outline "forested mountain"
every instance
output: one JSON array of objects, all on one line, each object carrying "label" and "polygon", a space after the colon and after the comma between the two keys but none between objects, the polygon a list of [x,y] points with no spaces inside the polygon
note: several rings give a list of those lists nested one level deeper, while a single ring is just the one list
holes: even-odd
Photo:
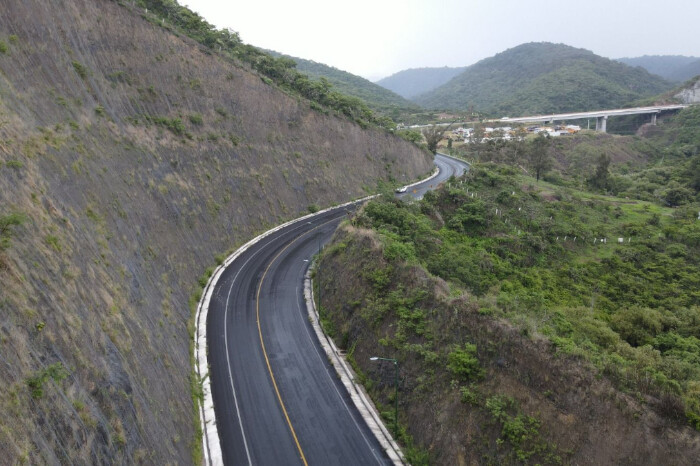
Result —
[{"label": "forested mountain", "polygon": [[241,44],[234,32],[219,31],[174,1],[148,0],[3,0],[0,15],[0,420],[0,464],[202,464],[197,404],[201,394],[200,381],[191,370],[192,310],[213,267],[224,259],[226,251],[272,226],[315,209],[362,196],[383,180],[421,177],[432,169],[432,157],[377,126],[377,118],[363,103],[320,86],[268,56]]},{"label": "forested mountain", "polygon": [[657,94],[670,88],[671,84],[641,68],[634,68],[612,60],[598,56],[589,51],[561,44],[543,43],[529,43],[518,46],[476,63],[441,87],[415,98],[416,102],[428,108],[466,110],[471,106],[476,110],[495,116],[516,116],[541,113],[551,113],[621,107],[639,98]]},{"label": "forested mountain", "polygon": [[700,59],[699,59],[677,69],[673,74],[672,79],[676,81],[684,81],[700,75]]},{"label": "forested mountain", "polygon": [[467,67],[449,67],[433,68],[427,67],[404,70],[382,79],[375,83],[398,94],[408,99],[410,99],[439,87],[457,75],[464,71]]},{"label": "forested mountain", "polygon": [[[689,79],[700,73],[700,58],[696,57],[663,55],[652,55],[654,56],[645,55],[645,56],[629,58],[628,57],[616,59],[618,61],[633,67],[640,66],[650,72],[670,81],[679,82]],[[696,73],[694,75],[692,69],[695,69]],[[691,66],[695,62],[695,68]]]},{"label": "forested mountain", "polygon": [[336,68],[314,61],[286,55],[273,51],[266,51],[274,56],[293,60],[296,64],[296,69],[316,81],[325,78],[338,92],[361,99],[371,108],[384,114],[391,115],[398,111],[419,111],[419,106],[397,94],[364,78]]}]

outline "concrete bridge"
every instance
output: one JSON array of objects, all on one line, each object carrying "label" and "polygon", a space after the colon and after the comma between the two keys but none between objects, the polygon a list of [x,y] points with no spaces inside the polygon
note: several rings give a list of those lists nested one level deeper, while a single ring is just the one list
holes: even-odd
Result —
[{"label": "concrete bridge", "polygon": [[677,111],[684,108],[688,107],[688,105],[679,104],[675,105],[666,105],[643,107],[605,110],[586,112],[566,113],[534,116],[513,118],[506,117],[488,121],[506,123],[537,123],[546,122],[553,123],[554,121],[573,120],[596,118],[596,131],[606,132],[607,119],[612,116],[619,116],[643,114],[651,114],[651,124],[656,124],[657,115],[663,112]]}]

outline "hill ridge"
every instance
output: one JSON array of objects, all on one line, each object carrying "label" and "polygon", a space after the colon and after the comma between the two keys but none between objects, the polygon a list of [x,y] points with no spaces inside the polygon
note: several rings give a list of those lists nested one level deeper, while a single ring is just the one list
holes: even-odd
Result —
[{"label": "hill ridge", "polygon": [[411,68],[397,72],[389,76],[376,81],[377,84],[390,90],[408,99],[411,99],[436,88],[447,82],[455,76],[466,69],[466,67],[427,67]]},{"label": "hill ridge", "polygon": [[296,64],[296,69],[315,80],[325,78],[340,92],[363,100],[372,109],[384,114],[391,114],[400,111],[414,111],[419,110],[419,106],[413,102],[390,90],[359,76],[332,66],[311,60],[297,57],[270,50],[265,51],[276,57],[283,57],[293,60]]},{"label": "hill ridge", "polygon": [[[639,66],[651,73],[660,76],[665,79],[675,82],[682,82],[695,76],[700,74],[700,57],[696,57],[679,55],[645,55],[638,57],[622,57],[615,60],[626,64],[630,66]],[[694,66],[697,71],[693,71]]]},{"label": "hill ridge", "polygon": [[596,55],[590,51],[565,45],[546,42],[534,42],[517,46],[480,61],[438,88],[413,99],[424,107],[466,111],[470,107],[493,116],[592,110],[596,108],[621,107],[639,98],[657,94],[670,88],[671,84],[639,68],[634,68]]}]

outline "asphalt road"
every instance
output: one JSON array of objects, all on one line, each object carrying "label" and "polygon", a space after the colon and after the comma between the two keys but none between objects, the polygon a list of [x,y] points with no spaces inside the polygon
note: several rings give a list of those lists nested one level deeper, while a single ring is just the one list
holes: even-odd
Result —
[{"label": "asphalt road", "polygon": [[[320,346],[308,321],[303,294],[303,279],[311,258],[330,238],[339,223],[354,206],[336,209],[290,225],[263,239],[238,257],[221,275],[214,290],[207,319],[209,364],[216,419],[224,461],[226,465],[253,464],[283,465],[288,464],[363,464],[391,464],[355,408]],[[463,169],[463,165],[443,156],[436,156],[436,163],[441,170],[440,176],[409,190],[406,194],[418,196]]]},{"label": "asphalt road", "polygon": [[413,198],[417,200],[422,199],[423,195],[429,190],[433,189],[450,178],[452,176],[459,177],[467,170],[467,166],[465,162],[458,161],[445,155],[437,153],[435,157],[434,162],[439,170],[438,176],[426,182],[421,183],[417,185],[409,187],[406,193],[397,194],[397,197],[405,199]]}]

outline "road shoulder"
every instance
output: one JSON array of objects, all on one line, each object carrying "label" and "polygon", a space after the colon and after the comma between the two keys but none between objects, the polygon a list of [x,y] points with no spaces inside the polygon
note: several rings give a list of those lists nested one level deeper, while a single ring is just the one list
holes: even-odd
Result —
[{"label": "road shoulder", "polygon": [[362,386],[356,382],[357,377],[342,353],[338,349],[334,342],[322,330],[314,300],[310,277],[311,267],[309,267],[305,276],[304,285],[304,295],[310,322],[318,340],[348,393],[359,412],[372,432],[395,466],[407,464],[398,444],[394,440],[386,427],[382,422],[379,414]]}]

